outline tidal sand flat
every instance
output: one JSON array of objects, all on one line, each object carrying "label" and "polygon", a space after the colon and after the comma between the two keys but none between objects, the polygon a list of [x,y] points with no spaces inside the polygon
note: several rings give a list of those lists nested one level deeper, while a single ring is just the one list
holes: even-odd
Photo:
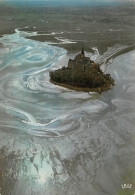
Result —
[{"label": "tidal sand flat", "polygon": [[[1,21],[0,32],[0,75],[0,191],[1,195],[33,195],[37,194],[42,195],[85,195],[89,194],[96,195],[123,195],[126,193],[129,195],[135,193],[135,171],[134,167],[135,161],[135,100],[135,76],[134,58],[135,60],[133,18],[134,10],[133,4],[120,5],[100,6],[92,7],[90,6],[81,8],[76,6],[60,8],[58,7],[22,7],[16,7],[10,4],[0,6]],[[101,94],[93,93],[79,92],[52,84],[49,80],[49,72],[67,65],[69,58],[73,58],[80,50],[83,42],[85,46],[86,55],[100,64],[103,71],[110,74],[115,81],[115,86],[110,90]],[[71,14],[73,23],[69,22],[69,15]],[[125,188],[124,184],[130,188]]]}]

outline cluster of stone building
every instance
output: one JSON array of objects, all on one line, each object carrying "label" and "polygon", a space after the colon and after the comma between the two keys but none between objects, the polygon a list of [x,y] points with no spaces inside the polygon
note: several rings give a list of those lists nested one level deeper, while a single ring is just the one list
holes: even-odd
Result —
[{"label": "cluster of stone building", "polygon": [[92,68],[93,68],[97,69],[101,72],[100,68],[98,64],[94,63],[94,61],[90,60],[90,59],[89,57],[85,57],[84,51],[83,48],[81,54],[79,54],[72,60],[73,59],[69,59],[68,66],[68,68],[73,69],[75,69],[79,71],[87,71],[91,69]]}]

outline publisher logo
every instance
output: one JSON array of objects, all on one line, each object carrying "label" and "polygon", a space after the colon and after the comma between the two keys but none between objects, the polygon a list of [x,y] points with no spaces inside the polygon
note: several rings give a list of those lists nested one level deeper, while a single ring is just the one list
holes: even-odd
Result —
[{"label": "publisher logo", "polygon": [[[132,184],[121,184],[123,190],[124,189],[131,189],[132,188]],[[135,195],[135,194],[134,193],[134,195]]]}]

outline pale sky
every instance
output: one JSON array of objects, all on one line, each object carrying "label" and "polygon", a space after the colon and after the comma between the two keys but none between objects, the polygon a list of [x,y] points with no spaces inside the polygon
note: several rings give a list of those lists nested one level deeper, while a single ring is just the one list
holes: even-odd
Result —
[{"label": "pale sky", "polygon": [[27,2],[31,2],[32,5],[32,2],[39,2],[37,1],[42,2],[40,1],[45,2],[49,2],[47,3],[51,2],[49,3],[53,2],[51,3],[55,2],[56,5],[57,1],[59,4],[60,2],[65,3],[78,4],[82,3],[80,4],[86,3],[95,4],[93,3],[98,4],[98,3],[101,4],[106,2],[107,3],[111,2],[109,3],[117,2],[115,3],[122,2],[135,2],[135,0],[0,0],[0,2],[5,2],[5,3],[17,1],[18,3],[21,2],[19,3]]},{"label": "pale sky", "polygon": [[[45,2],[53,1],[57,1],[55,2],[59,1],[61,1],[65,2],[63,1],[71,2],[69,1],[76,2],[93,2],[93,0],[0,0],[0,1],[4,1],[2,2],[7,1],[21,1],[19,2],[26,1],[47,1]],[[94,2],[119,2],[117,1],[122,2],[130,2],[128,1],[134,2],[135,0],[94,0]]]}]

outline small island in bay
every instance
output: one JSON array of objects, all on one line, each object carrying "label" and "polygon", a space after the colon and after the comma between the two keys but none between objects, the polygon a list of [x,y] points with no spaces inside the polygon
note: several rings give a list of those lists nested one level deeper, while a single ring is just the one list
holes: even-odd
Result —
[{"label": "small island in bay", "polygon": [[101,93],[102,91],[106,91],[110,89],[114,85],[114,81],[113,78],[111,78],[110,74],[104,74],[100,68],[99,64],[98,64],[91,60],[90,59],[89,57],[85,57],[85,54],[83,49],[82,48],[82,52],[76,56],[75,56],[74,60],[70,59],[69,60],[68,65],[67,67],[63,67],[60,69],[53,71],[49,72],[50,77],[50,81],[54,84],[58,85],[71,89],[79,91],[92,92],[97,92]]}]

